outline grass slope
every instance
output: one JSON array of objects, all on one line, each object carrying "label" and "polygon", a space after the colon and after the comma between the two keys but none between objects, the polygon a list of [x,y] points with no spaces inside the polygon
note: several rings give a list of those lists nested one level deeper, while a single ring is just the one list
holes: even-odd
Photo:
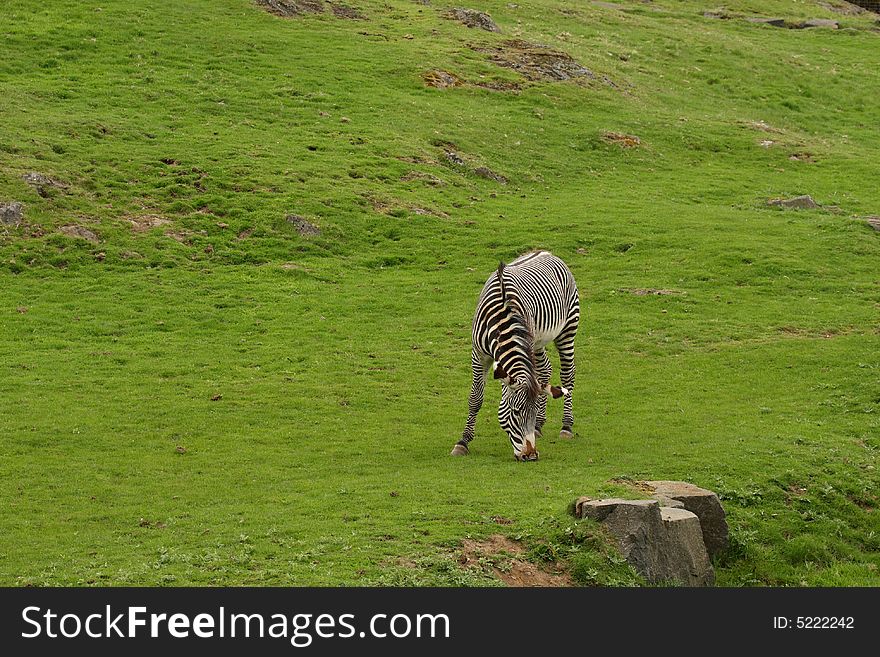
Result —
[{"label": "grass slope", "polygon": [[[716,566],[722,585],[880,585],[877,461],[880,393],[880,238],[859,218],[879,213],[880,35],[873,15],[840,16],[814,2],[731,0],[728,20],[706,18],[704,3],[681,0],[620,3],[624,9],[549,0],[471,3],[492,15],[502,33],[474,30],[440,16],[446,5],[357,0],[366,20],[339,19],[331,11],[286,19],[269,14],[249,0],[5,2],[0,84],[0,202],[24,202],[24,224],[0,227],[0,525],[0,584],[487,584],[488,572],[464,571],[453,560],[459,540],[501,532],[526,540],[535,559],[566,560],[581,584],[638,583],[587,523],[574,523],[564,508],[576,496],[631,494],[617,479],[685,479],[720,492],[731,524],[733,547]],[[471,316],[479,288],[498,262],[535,247],[549,248],[571,264],[586,309],[577,347],[576,440],[556,441],[562,409],[552,404],[540,462],[516,464],[494,416],[497,390],[489,390],[470,458],[447,457],[465,421]],[[595,72],[587,81],[529,81],[486,54],[513,38],[551,45]],[[750,23],[738,16],[839,19],[842,29],[789,30]],[[804,193],[825,207],[786,212],[766,205],[766,198]],[[424,85],[423,74],[450,71],[468,83],[442,91]],[[602,138],[609,131],[639,136],[640,147],[625,149]],[[36,190],[21,177],[36,171],[64,184]],[[299,235],[289,213],[319,226],[319,236]],[[506,177],[507,185],[473,173],[481,165]],[[637,288],[670,289],[671,295],[633,295]],[[89,229],[88,240],[70,236],[71,225]]]}]

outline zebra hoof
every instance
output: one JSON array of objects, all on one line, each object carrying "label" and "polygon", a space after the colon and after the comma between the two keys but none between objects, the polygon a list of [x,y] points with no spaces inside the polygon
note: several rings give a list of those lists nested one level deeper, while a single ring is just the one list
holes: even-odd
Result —
[{"label": "zebra hoof", "polygon": [[571,430],[563,428],[560,432],[559,437],[562,439],[573,439],[574,435]]},{"label": "zebra hoof", "polygon": [[459,443],[456,443],[450,454],[453,456],[465,456],[469,454],[469,450],[466,446]]}]

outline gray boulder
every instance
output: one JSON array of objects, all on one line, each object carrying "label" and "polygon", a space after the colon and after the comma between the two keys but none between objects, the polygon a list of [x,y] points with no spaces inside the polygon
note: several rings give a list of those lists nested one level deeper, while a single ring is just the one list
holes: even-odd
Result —
[{"label": "gray boulder", "polygon": [[777,27],[786,27],[785,19],[781,18],[752,17],[751,17],[744,19],[748,22],[758,24],[765,24]]},{"label": "gray boulder", "polygon": [[660,513],[666,535],[668,547],[667,555],[673,580],[687,586],[713,586],[715,579],[715,575],[703,539],[700,520],[695,514],[682,508],[660,507]]},{"label": "gray boulder", "polygon": [[17,227],[23,219],[23,205],[19,202],[0,203],[0,225]]},{"label": "gray boulder", "polygon": [[772,199],[768,200],[768,205],[781,207],[791,209],[815,209],[821,207],[808,195],[801,195],[787,199]]},{"label": "gray boulder", "polygon": [[617,498],[598,500],[579,498],[575,503],[575,515],[582,518],[591,518],[601,523],[610,533],[627,562],[651,584],[671,582],[686,586],[708,586],[714,584],[714,574],[703,542],[699,519],[696,515],[683,509],[662,507],[657,500],[626,500]]},{"label": "gray boulder", "polygon": [[727,548],[729,531],[724,511],[716,494],[713,492],[683,481],[649,481],[644,482],[653,489],[653,497],[662,500],[670,499],[680,502],[684,509],[696,515],[699,519],[705,545],[709,555],[713,557]]},{"label": "gray boulder", "polygon": [[492,32],[501,32],[501,30],[488,14],[476,10],[465,8],[454,8],[449,10],[443,15],[447,18],[458,21],[470,28],[476,28]]},{"label": "gray boulder", "polygon": [[837,29],[839,28],[839,24],[836,20],[826,19],[811,19],[803,22],[802,26],[805,28],[824,27],[826,28]]}]

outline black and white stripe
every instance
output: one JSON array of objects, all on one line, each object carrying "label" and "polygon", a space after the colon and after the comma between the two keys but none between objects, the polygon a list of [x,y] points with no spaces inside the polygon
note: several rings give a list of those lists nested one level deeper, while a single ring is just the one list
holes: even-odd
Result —
[{"label": "black and white stripe", "polygon": [[[468,454],[468,442],[473,441],[476,418],[482,405],[485,383],[490,371],[503,382],[501,402],[499,406],[499,422],[508,434],[517,459],[534,460],[539,456],[534,446],[546,419],[547,395],[564,396],[561,436],[571,437],[573,422],[571,392],[574,385],[574,342],[580,315],[578,291],[573,275],[563,261],[546,251],[525,254],[507,265],[501,264],[487,281],[480,296],[474,318],[472,359],[473,381],[469,401],[469,415],[462,437],[453,450],[453,454]],[[545,349],[553,341],[560,355],[561,389],[550,385],[551,365]]]}]

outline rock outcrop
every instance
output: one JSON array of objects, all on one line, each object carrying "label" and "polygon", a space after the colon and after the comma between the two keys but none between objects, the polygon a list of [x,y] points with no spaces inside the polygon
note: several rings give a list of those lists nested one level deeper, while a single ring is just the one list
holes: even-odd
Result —
[{"label": "rock outcrop", "polygon": [[626,500],[617,498],[598,500],[581,499],[576,502],[575,513],[578,517],[595,519],[607,528],[627,562],[651,584],[672,582],[684,586],[709,586],[714,584],[714,573],[703,541],[699,520],[696,515],[682,508],[661,507],[657,500]]},{"label": "rock outcrop", "polygon": [[666,500],[677,502],[686,510],[696,515],[699,520],[706,549],[711,558],[723,552],[727,548],[729,532],[725,514],[717,495],[713,492],[682,481],[648,481],[644,482],[653,489],[653,497],[661,502],[665,506],[671,506]]}]

